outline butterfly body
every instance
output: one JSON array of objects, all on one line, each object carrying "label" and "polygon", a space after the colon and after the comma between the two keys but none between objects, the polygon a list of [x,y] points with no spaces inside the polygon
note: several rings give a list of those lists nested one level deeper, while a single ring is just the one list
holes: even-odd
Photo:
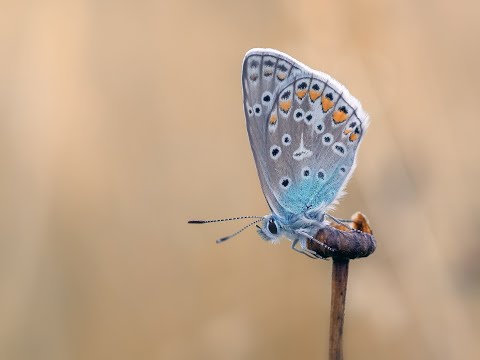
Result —
[{"label": "butterfly body", "polygon": [[263,192],[272,213],[264,218],[258,232],[266,240],[274,241],[283,236],[291,240],[295,244],[299,242],[305,248],[306,239],[313,236],[326,224],[325,215],[343,194],[343,190],[355,167],[357,150],[368,124],[368,117],[357,100],[349,94],[345,87],[328,75],[311,69],[287,55],[273,49],[253,49],[246,53],[243,64],[242,79],[247,130]]}]

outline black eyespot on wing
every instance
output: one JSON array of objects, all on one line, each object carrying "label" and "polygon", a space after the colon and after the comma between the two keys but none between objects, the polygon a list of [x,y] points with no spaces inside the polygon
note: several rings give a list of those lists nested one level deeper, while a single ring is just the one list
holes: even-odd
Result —
[{"label": "black eyespot on wing", "polygon": [[302,117],[303,113],[299,110],[295,113],[295,117],[298,118]]},{"label": "black eyespot on wing", "polygon": [[344,173],[346,172],[346,168],[345,167],[341,167],[340,170],[343,174]]},{"label": "black eyespot on wing", "polygon": [[255,106],[255,111],[258,115],[260,113],[261,109],[258,105],[256,108]]},{"label": "black eyespot on wing", "polygon": [[320,88],[318,84],[314,84],[312,87],[313,90],[318,91],[320,90]]},{"label": "black eyespot on wing", "polygon": [[289,90],[287,91],[286,91],[281,95],[281,99],[283,100],[287,100],[290,97],[291,93]]},{"label": "black eyespot on wing", "polygon": [[270,149],[270,156],[273,160],[277,160],[281,155],[281,148],[277,145],[273,145]]},{"label": "black eyespot on wing", "polygon": [[333,138],[334,139],[332,134],[331,133],[327,133],[323,135],[322,139],[322,143],[325,145],[329,145],[333,142]]},{"label": "black eyespot on wing", "polygon": [[310,114],[306,116],[306,120],[311,121],[313,117],[312,114]]},{"label": "black eyespot on wing", "polygon": [[356,122],[352,122],[349,126],[350,128],[354,128],[356,126]]},{"label": "black eyespot on wing", "polygon": [[269,95],[265,95],[263,98],[263,101],[266,102],[270,102],[271,99]]},{"label": "black eyespot on wing", "polygon": [[324,180],[325,178],[325,173],[323,171],[319,171],[317,174],[317,176],[320,180]]},{"label": "black eyespot on wing", "polygon": [[290,135],[286,134],[282,137],[282,143],[287,146],[290,145],[291,139]]},{"label": "black eyespot on wing", "polygon": [[286,72],[288,69],[284,64],[280,64],[277,68],[282,72]]},{"label": "black eyespot on wing", "polygon": [[304,177],[308,177],[310,174],[310,170],[307,169],[303,171],[303,175]]},{"label": "black eyespot on wing", "polygon": [[268,223],[268,229],[272,235],[273,233],[275,236],[278,232],[278,230],[274,220],[272,219],[270,219]]},{"label": "black eyespot on wing", "polygon": [[340,106],[338,110],[344,112],[346,114],[348,114],[348,109],[344,106]]},{"label": "black eyespot on wing", "polygon": [[345,149],[341,146],[339,145],[335,145],[335,149],[341,153],[342,154],[346,153],[345,152]]},{"label": "black eyespot on wing", "polygon": [[283,179],[281,183],[282,186],[284,187],[288,187],[289,183],[290,183],[289,179]]},{"label": "black eyespot on wing", "polygon": [[252,60],[250,63],[250,68],[257,68],[259,65],[259,61],[256,60]]},{"label": "black eyespot on wing", "polygon": [[317,130],[321,132],[323,129],[323,124],[321,123],[320,122],[317,126]]},{"label": "black eyespot on wing", "polygon": [[274,66],[274,62],[271,60],[269,59],[265,61],[264,64],[265,66],[272,67]]},{"label": "black eyespot on wing", "polygon": [[359,127],[355,128],[354,132],[357,134],[361,133],[360,132],[359,128],[357,128]]},{"label": "black eyespot on wing", "polygon": [[331,101],[333,101],[333,94],[332,93],[328,93],[327,95],[326,93],[326,98],[327,98]]},{"label": "black eyespot on wing", "polygon": [[303,90],[305,90],[307,87],[308,86],[306,82],[303,82],[298,85],[298,89]]}]

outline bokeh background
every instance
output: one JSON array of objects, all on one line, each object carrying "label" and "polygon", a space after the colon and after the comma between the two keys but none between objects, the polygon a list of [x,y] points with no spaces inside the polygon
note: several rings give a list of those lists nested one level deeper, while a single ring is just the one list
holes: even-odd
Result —
[{"label": "bokeh background", "polygon": [[291,251],[286,241],[276,247],[262,241],[253,229],[220,246],[213,241],[240,228],[240,223],[188,226],[187,219],[267,214],[268,209],[260,188],[244,124],[240,75],[243,56],[251,47],[273,47],[288,53],[312,67],[327,72],[346,85],[371,115],[372,124],[360,149],[358,168],[335,215],[346,218],[359,209],[368,215],[379,245],[374,256],[351,263],[345,329],[345,354],[348,359],[480,359],[480,244],[476,229],[479,219],[479,125],[475,110],[480,92],[480,29],[478,1],[303,1],[121,1],[1,1],[0,6],[0,359],[326,359],[327,349],[331,262],[313,261]]}]

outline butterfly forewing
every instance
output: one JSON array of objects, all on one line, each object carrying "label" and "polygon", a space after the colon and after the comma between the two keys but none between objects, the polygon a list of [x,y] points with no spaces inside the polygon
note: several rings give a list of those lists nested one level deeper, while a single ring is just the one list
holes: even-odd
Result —
[{"label": "butterfly forewing", "polygon": [[279,56],[277,52],[273,51],[254,50],[247,52],[243,63],[242,78],[244,101],[244,108],[246,119],[248,133],[255,161],[263,192],[271,209],[278,214],[282,212],[282,208],[272,191],[272,184],[270,184],[267,174],[265,173],[269,159],[266,157],[267,153],[265,149],[268,129],[276,126],[277,122],[276,115],[270,112],[278,91],[293,75],[292,70],[299,70],[294,68],[293,63],[286,60]]},{"label": "butterfly forewing", "polygon": [[344,87],[326,74],[314,71],[293,59],[275,50],[252,50],[247,54],[244,64],[243,77],[245,109],[249,136],[263,190],[271,208],[279,215],[300,214],[311,209],[326,210],[340,195],[354,168],[357,149],[367,124],[367,116],[356,99],[352,97]]}]

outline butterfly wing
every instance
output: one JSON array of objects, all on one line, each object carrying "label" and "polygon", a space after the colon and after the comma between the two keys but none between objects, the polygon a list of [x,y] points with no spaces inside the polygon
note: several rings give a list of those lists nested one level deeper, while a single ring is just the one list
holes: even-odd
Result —
[{"label": "butterfly wing", "polygon": [[294,65],[292,61],[282,57],[280,53],[274,50],[262,49],[252,49],[245,55],[242,72],[242,77],[244,108],[246,120],[247,130],[258,173],[262,188],[268,204],[272,211],[277,214],[283,214],[285,211],[284,207],[280,204],[273,191],[275,185],[270,183],[270,179],[267,172],[268,164],[270,160],[266,147],[268,132],[267,121],[267,117],[271,110],[280,89],[286,85],[296,74],[300,73],[300,69]]},{"label": "butterfly wing", "polygon": [[[288,56],[277,51],[259,49],[248,52],[244,64],[244,80],[245,108],[247,119],[247,127],[259,175],[265,195],[272,209],[281,215],[300,214],[310,210],[325,211],[342,193],[355,167],[355,161],[358,147],[368,124],[368,117],[357,100],[349,94],[345,87],[328,75],[311,69]],[[273,94],[274,100],[266,104],[256,99],[263,100],[264,94]],[[269,83],[263,79],[265,72],[274,74],[277,79],[271,79]],[[286,73],[285,68],[289,69],[283,81],[278,80],[277,73],[281,74],[280,79]],[[270,70],[270,63],[277,64]],[[257,62],[259,71],[254,71]]]}]

